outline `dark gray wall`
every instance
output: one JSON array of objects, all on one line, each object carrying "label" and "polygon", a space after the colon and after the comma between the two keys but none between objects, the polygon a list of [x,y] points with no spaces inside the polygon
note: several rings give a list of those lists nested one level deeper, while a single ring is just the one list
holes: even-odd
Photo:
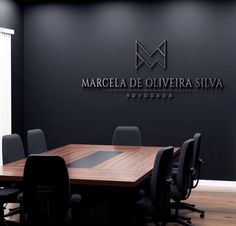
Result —
[{"label": "dark gray wall", "polygon": [[24,97],[23,92],[24,94],[23,83],[24,82],[23,75],[23,10],[21,5],[17,1],[11,0],[0,0],[0,27],[10,28],[15,30],[15,35],[12,36],[12,131],[23,135],[24,127],[24,120],[23,122],[24,117],[23,112],[24,114]]},{"label": "dark gray wall", "polygon": [[[236,14],[236,4],[232,2],[217,3],[202,1],[169,1],[156,3],[110,2],[83,4],[64,4],[60,3],[28,4],[25,8],[24,58],[25,68],[25,129],[40,127],[45,131],[50,147],[71,143],[81,143],[110,144],[114,127],[118,125],[138,125],[142,132],[144,145],[181,145],[182,141],[190,137],[197,131],[203,133],[202,156],[205,162],[202,178],[211,179],[236,180],[236,135],[236,109],[235,105],[236,91],[235,87],[236,57],[236,32],[235,28]],[[173,101],[147,100],[135,101],[126,99],[122,94],[97,91],[86,91],[81,88],[81,78],[86,76],[131,77],[153,75],[189,77],[194,78],[198,76],[217,76],[223,78],[225,89],[221,92],[208,91],[176,94]],[[134,68],[134,41],[138,40],[152,49],[158,43],[165,39],[168,40],[168,68],[165,73],[159,66],[151,71],[144,67],[137,73]]]}]

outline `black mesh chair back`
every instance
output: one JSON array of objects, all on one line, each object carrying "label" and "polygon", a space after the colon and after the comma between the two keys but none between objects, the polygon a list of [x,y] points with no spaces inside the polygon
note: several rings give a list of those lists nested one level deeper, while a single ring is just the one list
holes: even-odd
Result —
[{"label": "black mesh chair back", "polygon": [[23,186],[23,202],[24,214],[26,225],[39,226],[45,225],[50,226],[54,226],[63,225],[69,208],[70,192],[70,185],[68,172],[66,164],[63,158],[56,156],[48,156],[32,155],[27,158],[24,171]]},{"label": "black mesh chair back", "polygon": [[33,154],[39,154],[43,152],[47,151],[47,145],[44,133],[41,129],[34,129],[32,130],[28,130],[27,133],[28,151],[28,155]]},{"label": "black mesh chair back", "polygon": [[193,164],[194,148],[194,140],[192,139],[188,139],[190,140],[185,141],[182,146],[179,158],[179,162],[178,171],[176,178],[176,184],[179,191],[181,192],[182,196],[184,196],[188,194],[188,192],[192,185],[192,173],[193,175],[192,168]]},{"label": "black mesh chair back", "polygon": [[3,164],[5,164],[19,160],[25,158],[25,154],[23,144],[21,138],[18,134],[9,134],[11,135],[6,135],[2,137],[2,148],[3,160]]},{"label": "black mesh chair back", "polygon": [[141,146],[142,144],[142,139],[140,129],[136,126],[117,126],[113,134],[113,138],[112,143],[114,145],[120,145]]},{"label": "black mesh chair back", "polygon": [[167,213],[169,211],[170,197],[170,180],[172,169],[173,151],[173,147],[166,147],[159,151],[156,156],[153,169],[150,189],[151,187],[151,198],[152,202],[156,209],[159,213],[163,212]]}]

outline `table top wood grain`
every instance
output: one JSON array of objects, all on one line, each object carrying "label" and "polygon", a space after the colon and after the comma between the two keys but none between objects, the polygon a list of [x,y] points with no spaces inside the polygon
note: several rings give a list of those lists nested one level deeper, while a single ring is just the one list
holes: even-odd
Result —
[{"label": "table top wood grain", "polygon": [[[140,146],[123,146],[101,145],[75,144],[70,144],[62,147],[58,148],[42,153],[42,155],[58,155],[64,158],[65,162],[69,163],[99,151],[122,151],[122,153],[113,157],[90,168],[68,168],[70,180],[71,184],[84,185],[110,186],[125,187],[134,187],[151,175],[152,170],[156,154],[160,151],[162,147]],[[0,167],[0,182],[21,182],[23,179],[23,174],[25,162],[25,159],[17,161]],[[175,148],[175,153],[178,153],[178,148]]]}]

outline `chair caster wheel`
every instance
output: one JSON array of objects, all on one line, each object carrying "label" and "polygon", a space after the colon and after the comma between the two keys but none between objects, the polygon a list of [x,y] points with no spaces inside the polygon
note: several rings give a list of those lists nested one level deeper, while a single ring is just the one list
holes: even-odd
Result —
[{"label": "chair caster wheel", "polygon": [[205,216],[204,212],[203,214],[202,212],[200,215],[200,218],[204,218]]}]

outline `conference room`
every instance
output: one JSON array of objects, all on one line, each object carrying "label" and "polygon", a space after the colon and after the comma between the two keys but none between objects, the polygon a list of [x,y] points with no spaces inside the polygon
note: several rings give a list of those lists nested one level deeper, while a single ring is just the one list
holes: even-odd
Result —
[{"label": "conference room", "polygon": [[160,225],[211,226],[236,226],[236,140],[235,75],[236,1],[184,0],[127,1],[35,0],[0,0],[0,226],[90,226],[94,225],[111,226],[156,226]]}]

